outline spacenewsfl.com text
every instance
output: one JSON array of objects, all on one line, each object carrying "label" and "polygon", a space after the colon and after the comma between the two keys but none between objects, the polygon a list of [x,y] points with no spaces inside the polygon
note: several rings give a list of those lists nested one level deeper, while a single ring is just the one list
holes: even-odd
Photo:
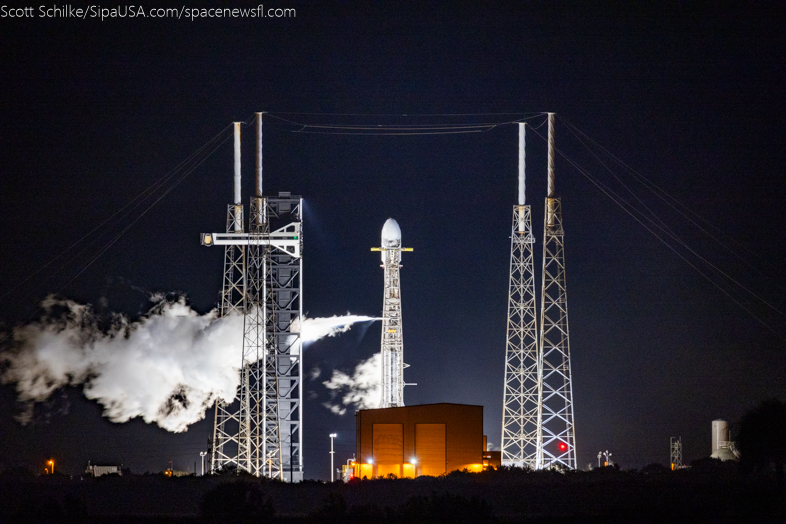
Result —
[{"label": "spacenewsfl.com text", "polygon": [[192,21],[206,19],[229,18],[295,18],[297,14],[295,8],[281,8],[273,7],[265,8],[263,4],[250,8],[215,7],[211,8],[200,8],[181,6],[176,8],[172,7],[148,7],[137,5],[120,5],[113,7],[109,7],[102,5],[92,5],[75,7],[69,4],[63,5],[42,5],[37,7],[13,7],[5,5],[0,6],[0,18],[26,18],[99,20],[130,19],[167,18]]}]

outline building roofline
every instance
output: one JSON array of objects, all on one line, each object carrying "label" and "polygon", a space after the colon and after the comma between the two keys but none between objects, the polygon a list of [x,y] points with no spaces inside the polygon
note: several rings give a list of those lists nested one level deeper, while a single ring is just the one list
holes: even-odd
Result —
[{"label": "building roofline", "polygon": [[458,403],[442,402],[440,403],[435,403],[412,405],[402,406],[383,408],[374,408],[359,410],[356,411],[356,414],[361,412],[372,411],[387,410],[402,409],[422,407],[433,406],[455,406],[474,407],[478,407],[482,408],[485,406],[481,405],[464,404]]}]

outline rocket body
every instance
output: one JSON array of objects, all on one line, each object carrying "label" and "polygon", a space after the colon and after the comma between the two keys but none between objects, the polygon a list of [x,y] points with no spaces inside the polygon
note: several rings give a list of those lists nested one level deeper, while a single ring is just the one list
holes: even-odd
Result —
[{"label": "rocket body", "polygon": [[400,271],[401,249],[401,230],[398,224],[394,219],[390,218],[384,224],[381,236],[381,248],[382,266],[384,270],[384,289],[381,342],[382,366],[382,397],[380,407],[383,408],[403,406],[403,389],[404,385],[403,374],[403,342],[401,306]]}]

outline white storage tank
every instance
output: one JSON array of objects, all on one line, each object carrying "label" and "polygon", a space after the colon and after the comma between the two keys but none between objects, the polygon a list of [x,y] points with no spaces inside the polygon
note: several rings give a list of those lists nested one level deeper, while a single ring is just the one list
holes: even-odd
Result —
[{"label": "white storage tank", "polygon": [[712,421],[712,445],[711,458],[721,459],[722,461],[737,460],[732,450],[732,443],[730,442],[728,422],[721,419]]},{"label": "white storage tank", "polygon": [[723,447],[728,447],[729,435],[728,425],[727,421],[720,419],[712,420],[712,447],[711,452],[713,455],[719,451]]}]

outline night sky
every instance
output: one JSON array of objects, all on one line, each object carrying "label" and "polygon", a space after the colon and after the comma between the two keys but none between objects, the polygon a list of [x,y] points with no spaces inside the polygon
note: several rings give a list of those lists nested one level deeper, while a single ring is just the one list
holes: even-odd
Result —
[{"label": "night sky", "polygon": [[[402,282],[406,378],[405,404],[448,402],[483,405],[488,442],[500,444],[511,211],[516,201],[517,127],[506,123],[524,118],[537,127],[548,110],[556,113],[556,191],[563,203],[578,464],[585,468],[604,449],[625,469],[669,460],[669,437],[682,435],[686,462],[709,455],[712,419],[735,420],[762,399],[786,396],[785,246],[786,5],[775,2],[676,2],[630,3],[281,2],[264,7],[295,7],[296,18],[178,20],[170,19],[0,19],[0,231],[0,321],[4,330],[36,318],[41,300],[52,292],[94,306],[98,312],[145,313],[150,292],[181,292],[201,314],[215,307],[221,283],[223,250],[200,247],[198,233],[224,230],[226,205],[233,199],[231,138],[174,187],[174,178],[122,219],[91,231],[230,125],[265,110],[265,193],[287,191],[304,196],[304,310],[313,317],[343,314],[379,315],[382,307],[382,273],[377,252],[382,225],[389,216],[400,222],[404,246]],[[0,386],[0,467],[26,466],[38,472],[51,457],[65,473],[79,473],[88,462],[122,463],[136,473],[192,468],[212,431],[212,411],[185,433],[173,434],[138,420],[116,425],[101,418],[101,407],[70,387],[36,408],[32,424],[20,426],[13,386]],[[329,433],[336,432],[337,464],[354,452],[354,416],[337,416],[322,405],[330,396],[323,383],[334,369],[348,372],[379,349],[379,323],[309,345],[304,354],[304,477],[329,478]],[[478,133],[397,136],[294,132],[305,128],[287,122],[344,126],[502,124]],[[532,131],[527,138],[527,198],[533,209],[539,269],[546,165],[544,141]],[[598,189],[593,180],[610,186],[636,209],[650,209],[687,247],[667,242],[723,289],[711,283]],[[252,125],[243,126],[244,204],[252,191],[254,134]],[[631,168],[631,172],[581,145],[571,124]],[[187,6],[245,6],[240,1],[184,2]],[[635,180],[640,175],[669,196],[660,198]],[[665,203],[672,197],[696,214],[687,217]],[[694,253],[712,263],[729,278],[713,273]],[[90,232],[89,238],[60,258],[55,257]],[[693,220],[723,244],[696,229]]]}]

